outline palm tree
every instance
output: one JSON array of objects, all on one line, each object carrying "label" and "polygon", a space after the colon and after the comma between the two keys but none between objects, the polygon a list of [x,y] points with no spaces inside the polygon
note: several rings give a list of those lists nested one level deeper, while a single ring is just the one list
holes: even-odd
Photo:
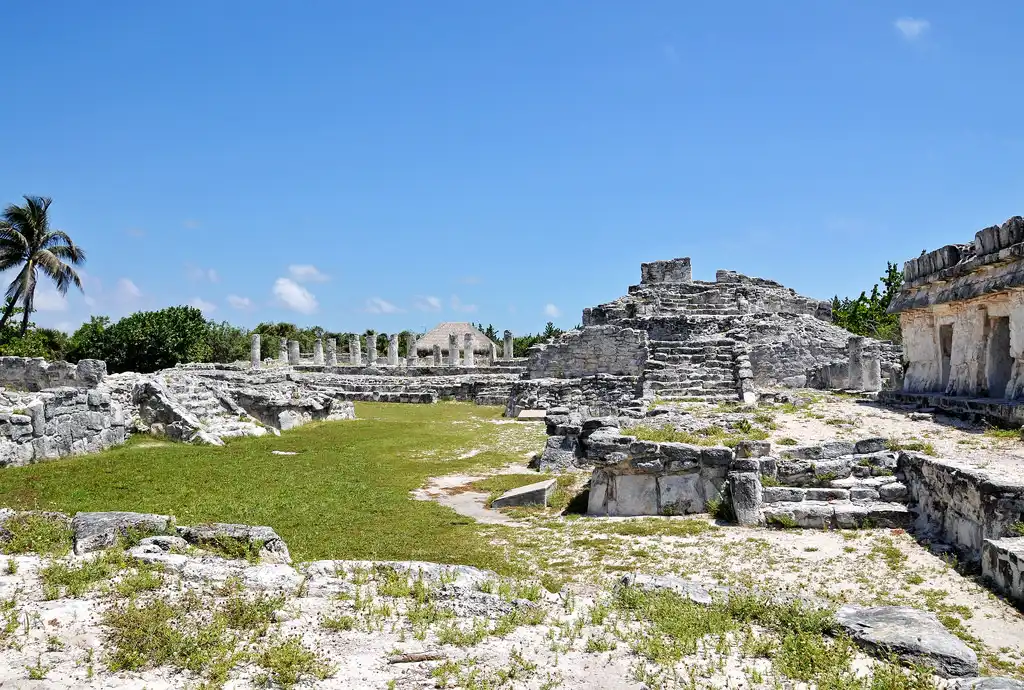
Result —
[{"label": "palm tree", "polygon": [[7,305],[0,321],[0,330],[4,327],[18,304],[22,305],[23,315],[20,333],[25,335],[33,308],[38,271],[53,280],[59,293],[65,296],[71,284],[82,290],[80,277],[73,267],[85,262],[85,253],[64,231],[50,229],[47,209],[53,200],[45,197],[25,196],[24,206],[9,205],[0,217],[0,271],[16,268],[21,268],[6,290]]}]

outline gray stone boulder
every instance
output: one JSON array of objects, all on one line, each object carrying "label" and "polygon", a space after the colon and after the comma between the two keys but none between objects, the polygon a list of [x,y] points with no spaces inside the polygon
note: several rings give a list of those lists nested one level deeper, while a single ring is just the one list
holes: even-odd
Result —
[{"label": "gray stone boulder", "polygon": [[669,576],[648,575],[639,573],[631,573],[623,576],[619,583],[619,587],[634,588],[647,592],[668,592],[676,594],[694,603],[705,606],[710,606],[713,602],[711,592],[704,586],[696,582]]},{"label": "gray stone boulder", "polygon": [[880,657],[895,655],[905,664],[925,666],[944,678],[976,676],[979,669],[977,655],[965,643],[946,629],[933,613],[907,607],[878,607],[866,608],[847,604],[836,613],[836,625],[864,649]]},{"label": "gray stone boulder", "polygon": [[83,512],[76,514],[71,521],[74,543],[74,553],[81,554],[114,546],[120,538],[132,535],[149,535],[167,532],[173,525],[173,518],[166,515],[148,514],[129,512],[109,511],[111,512]]},{"label": "gray stone boulder", "polygon": [[291,559],[286,543],[271,527],[218,523],[177,527],[177,534],[190,544],[202,548],[215,550],[228,557],[255,560],[266,563],[290,563]]}]

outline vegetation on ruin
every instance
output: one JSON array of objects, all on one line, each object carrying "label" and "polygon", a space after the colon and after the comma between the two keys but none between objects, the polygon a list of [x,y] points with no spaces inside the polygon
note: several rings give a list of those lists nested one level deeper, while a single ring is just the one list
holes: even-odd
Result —
[{"label": "vegetation on ruin", "polygon": [[[358,421],[313,423],[283,435],[231,440],[224,448],[171,444],[143,447],[134,442],[96,455],[75,457],[0,472],[0,503],[18,509],[42,508],[72,513],[79,511],[126,510],[175,515],[180,523],[224,522],[272,526],[288,544],[294,558],[410,559],[475,565],[507,573],[514,568],[503,551],[490,545],[487,535],[502,530],[498,527],[481,528],[473,521],[433,502],[410,500],[409,492],[422,486],[428,477],[484,467],[498,467],[523,460],[524,451],[537,448],[543,437],[543,426],[495,424],[503,410],[466,404],[416,405],[357,403]],[[272,455],[271,450],[295,451],[295,456]],[[469,449],[486,448],[485,452],[462,458]]]},{"label": "vegetation on ruin", "polygon": [[880,278],[881,290],[877,282],[868,292],[863,292],[856,299],[834,297],[832,301],[832,317],[835,324],[856,334],[901,343],[901,334],[898,315],[887,313],[887,309],[898,292],[903,281],[903,274],[895,263],[888,262],[885,275]]},{"label": "vegetation on ruin", "polygon": [[693,431],[679,430],[669,427],[650,427],[640,426],[623,429],[621,433],[643,440],[659,442],[675,442],[706,446],[724,446],[733,447],[743,440],[765,440],[771,435],[768,431],[748,422],[733,429],[727,429],[714,425]]}]

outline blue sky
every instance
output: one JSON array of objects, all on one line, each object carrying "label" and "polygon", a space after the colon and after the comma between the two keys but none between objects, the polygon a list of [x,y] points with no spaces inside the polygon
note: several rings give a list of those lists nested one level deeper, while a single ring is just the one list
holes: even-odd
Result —
[{"label": "blue sky", "polygon": [[421,329],[443,320],[474,320],[521,332],[578,324],[582,308],[614,299],[639,280],[639,262],[690,255],[696,278],[711,280],[717,267],[772,278],[813,297],[855,294],[875,281],[886,265],[948,243],[969,241],[977,230],[1024,211],[1023,53],[1018,49],[1024,3],[868,0],[711,2],[569,0],[385,2],[179,1],[175,2],[5,2],[0,17],[6,28],[2,79],[9,99],[0,112],[0,201],[10,204],[25,194],[51,195],[53,220],[88,250],[86,295],[41,293],[37,323],[72,329],[91,313],[115,315],[180,303],[199,304],[210,317],[248,325],[264,320],[292,320],[340,331]]}]

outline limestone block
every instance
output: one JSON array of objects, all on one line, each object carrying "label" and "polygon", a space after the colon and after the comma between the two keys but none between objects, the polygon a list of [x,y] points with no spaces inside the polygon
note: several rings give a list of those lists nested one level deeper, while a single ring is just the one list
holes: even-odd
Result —
[{"label": "limestone block", "polygon": [[762,487],[759,472],[730,472],[728,476],[729,482],[729,493],[733,510],[737,523],[744,526],[758,525],[763,521],[762,510]]},{"label": "limestone block", "polygon": [[703,491],[702,480],[699,472],[694,472],[675,474],[665,474],[657,477],[657,483],[660,499],[660,505],[656,514],[692,514],[706,512],[706,503]]},{"label": "limestone block", "polygon": [[128,512],[83,512],[75,515],[71,522],[74,539],[74,552],[78,554],[104,549],[114,545],[119,537],[125,537],[132,533],[164,533],[174,524],[171,516]]},{"label": "limestone block", "polygon": [[657,476],[649,474],[637,474],[635,475],[619,475],[612,478],[609,494],[607,498],[607,515],[612,516],[627,516],[656,515],[660,513],[658,499]]},{"label": "limestone block", "polygon": [[547,506],[556,485],[556,479],[548,479],[536,483],[510,490],[492,501],[491,507],[495,509],[516,506],[525,506],[532,505]]},{"label": "limestone block", "polygon": [[176,528],[177,534],[190,544],[201,547],[218,546],[226,542],[234,542],[243,548],[256,550],[261,561],[265,563],[291,563],[287,545],[271,527],[216,523],[192,526],[180,526]]}]

